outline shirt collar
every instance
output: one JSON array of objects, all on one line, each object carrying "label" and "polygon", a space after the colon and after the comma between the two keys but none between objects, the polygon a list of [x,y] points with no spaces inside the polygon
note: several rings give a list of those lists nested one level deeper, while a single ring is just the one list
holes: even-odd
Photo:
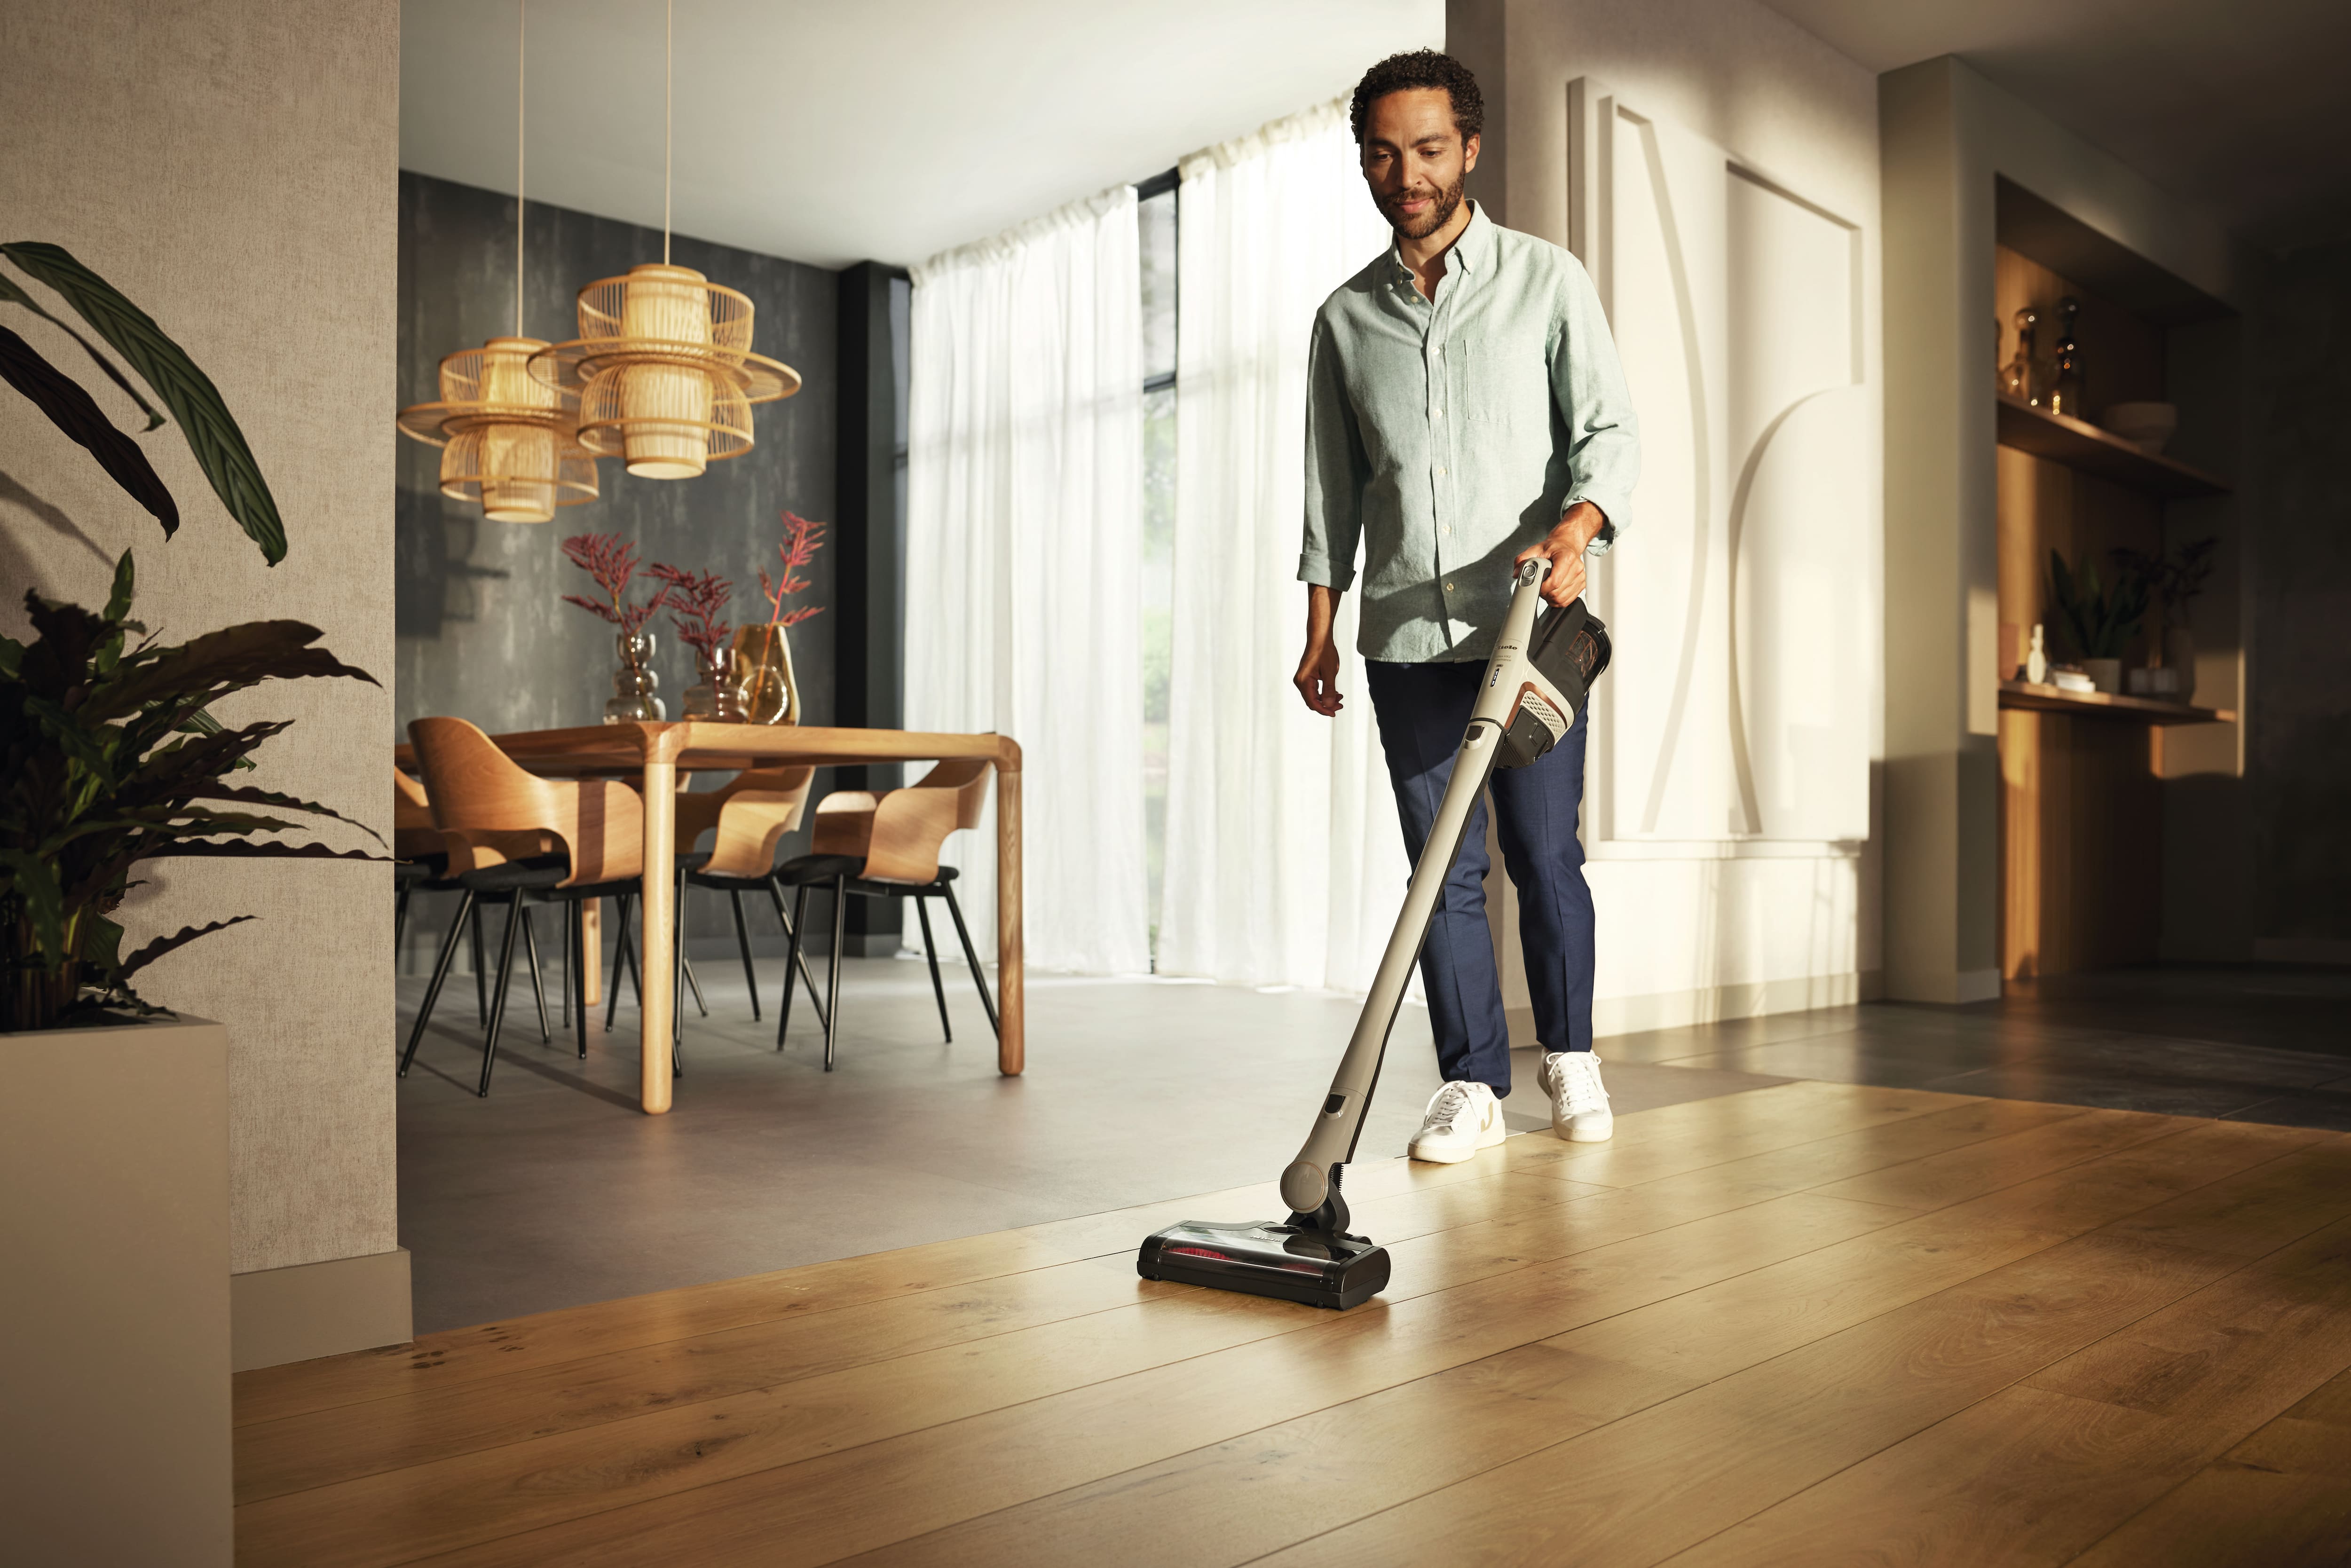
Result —
[{"label": "shirt collar", "polygon": [[[1470,219],[1448,252],[1448,272],[1457,262],[1462,270],[1474,275],[1490,270],[1498,245],[1496,227],[1475,201],[1469,199]],[[1412,270],[1401,258],[1400,240],[1392,240],[1390,256],[1395,274],[1408,287],[1412,286]]]}]

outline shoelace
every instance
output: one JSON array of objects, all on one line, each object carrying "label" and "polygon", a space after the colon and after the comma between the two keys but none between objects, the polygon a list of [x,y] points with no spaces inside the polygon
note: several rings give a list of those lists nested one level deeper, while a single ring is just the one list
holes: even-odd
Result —
[{"label": "shoelace", "polygon": [[1451,1131],[1456,1119],[1468,1103],[1469,1097],[1466,1086],[1460,1083],[1449,1083],[1443,1088],[1426,1113],[1426,1122],[1428,1126]]},{"label": "shoelace", "polygon": [[1604,1091],[1601,1088],[1597,1061],[1587,1052],[1563,1053],[1554,1070],[1561,1075],[1560,1087],[1570,1113],[1579,1113],[1604,1109],[1607,1103]]}]

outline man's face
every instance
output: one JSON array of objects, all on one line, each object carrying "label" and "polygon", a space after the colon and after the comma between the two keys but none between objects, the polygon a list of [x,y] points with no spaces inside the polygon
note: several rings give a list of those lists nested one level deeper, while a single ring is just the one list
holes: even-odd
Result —
[{"label": "man's face", "polygon": [[1388,93],[1368,106],[1360,153],[1363,171],[1373,197],[1395,230],[1405,238],[1421,239],[1439,230],[1453,217],[1463,198],[1464,176],[1476,166],[1479,142],[1475,137],[1463,141],[1456,125],[1449,94],[1440,89],[1415,89]]}]

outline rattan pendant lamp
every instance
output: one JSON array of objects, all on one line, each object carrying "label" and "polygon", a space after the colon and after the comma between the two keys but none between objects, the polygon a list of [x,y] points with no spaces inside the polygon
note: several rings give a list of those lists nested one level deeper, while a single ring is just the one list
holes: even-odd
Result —
[{"label": "rattan pendant lamp", "polygon": [[674,71],[674,0],[665,41],[664,262],[634,266],[625,277],[602,279],[582,287],[578,297],[579,340],[539,350],[530,361],[530,372],[544,384],[579,399],[579,443],[596,456],[621,456],[631,476],[675,480],[700,476],[709,461],[741,455],[754,445],[750,406],[788,397],[799,389],[801,378],[788,366],[750,352],[754,310],[750,298],[669,261]]},{"label": "rattan pendant lamp", "polygon": [[577,396],[537,379],[528,371],[531,357],[548,347],[547,341],[523,336],[524,281],[523,186],[524,73],[520,55],[527,30],[527,0],[518,0],[517,165],[515,333],[443,358],[439,367],[440,402],[405,408],[399,416],[399,429],[414,438],[444,447],[439,489],[452,499],[479,503],[491,520],[517,523],[548,523],[558,507],[584,504],[598,497],[598,479],[593,459],[577,440]]}]

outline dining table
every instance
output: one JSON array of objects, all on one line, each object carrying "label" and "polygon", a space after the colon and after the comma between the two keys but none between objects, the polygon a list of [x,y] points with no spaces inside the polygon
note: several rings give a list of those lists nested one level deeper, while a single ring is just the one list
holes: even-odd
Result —
[{"label": "dining table", "polygon": [[[493,735],[490,739],[510,758],[533,774],[553,778],[624,778],[636,781],[643,805],[643,893],[639,1104],[645,1114],[664,1114],[671,1109],[676,882],[654,870],[672,866],[675,852],[674,797],[682,778],[697,772],[799,765],[847,766],[977,758],[991,763],[997,780],[998,1067],[1007,1076],[1024,1071],[1020,749],[1013,738],[996,733],[919,732],[852,727],[688,721],[627,722]],[[395,763],[414,769],[411,747],[396,746]]]}]

